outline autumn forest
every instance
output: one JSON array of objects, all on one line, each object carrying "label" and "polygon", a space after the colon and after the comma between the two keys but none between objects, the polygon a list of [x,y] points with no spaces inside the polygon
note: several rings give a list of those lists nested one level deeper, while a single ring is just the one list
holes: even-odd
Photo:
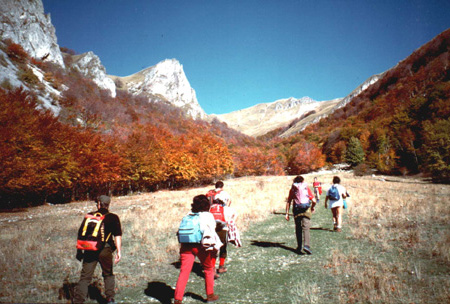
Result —
[{"label": "autumn forest", "polygon": [[[291,175],[307,173],[336,163],[347,163],[359,174],[421,174],[437,182],[450,182],[450,30],[447,30],[391,69],[379,80],[343,107],[297,134],[287,138],[280,138],[283,129],[273,131],[260,138],[252,138],[231,129],[219,121],[208,122],[186,118],[180,110],[162,101],[154,102],[119,91],[114,99],[74,69],[65,70],[53,64],[32,58],[18,45],[7,41],[1,45],[8,58],[20,66],[21,80],[38,89],[42,84],[30,70],[30,66],[36,66],[45,72],[45,79],[58,89],[65,87],[61,96],[55,98],[61,107],[59,115],[43,110],[38,99],[26,90],[14,88],[7,82],[0,83],[0,208],[10,208],[48,203],[59,203],[92,198],[101,192],[116,195],[205,184],[222,178],[255,175]],[[64,58],[70,62],[70,55]]]}]

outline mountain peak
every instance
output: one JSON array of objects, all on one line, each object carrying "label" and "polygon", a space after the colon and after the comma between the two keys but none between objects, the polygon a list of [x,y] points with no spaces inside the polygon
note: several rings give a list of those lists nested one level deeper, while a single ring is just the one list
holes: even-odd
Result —
[{"label": "mountain peak", "polygon": [[114,79],[118,79],[125,84],[125,88],[133,95],[156,96],[161,96],[175,106],[184,109],[187,114],[193,118],[205,118],[206,114],[200,106],[197,100],[195,91],[191,86],[185,74],[183,67],[177,59],[166,59],[153,66],[145,69],[135,74],[124,77],[110,76]]}]

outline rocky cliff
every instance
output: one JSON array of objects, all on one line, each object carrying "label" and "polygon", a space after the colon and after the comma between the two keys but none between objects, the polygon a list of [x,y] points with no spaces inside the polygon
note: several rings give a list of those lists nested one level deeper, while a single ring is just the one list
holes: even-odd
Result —
[{"label": "rocky cliff", "polygon": [[43,5],[41,0],[0,0],[0,36],[2,40],[10,39],[15,43],[20,44],[28,53],[32,57],[42,60],[46,60],[54,62],[61,66],[64,66],[63,58],[58,45],[54,26],[52,25],[50,15],[45,15]]},{"label": "rocky cliff", "polygon": [[72,66],[81,72],[85,76],[90,79],[91,79],[101,88],[109,91],[112,97],[116,97],[116,87],[114,81],[110,78],[107,75],[105,67],[102,64],[99,57],[92,52],[88,52],[83,54],[79,55],[72,56],[73,62]]},{"label": "rocky cliff", "polygon": [[146,96],[152,98],[155,96],[159,96],[166,100],[175,106],[181,108],[186,114],[195,119],[199,118],[203,120],[206,116],[204,111],[200,106],[197,100],[195,92],[191,86],[184,72],[183,67],[176,59],[167,59],[154,66],[150,67],[132,75],[126,77],[110,76],[115,82],[121,83],[122,88],[134,95]]},{"label": "rocky cliff", "polygon": [[348,104],[348,103],[352,101],[353,98],[357,96],[368,88],[368,87],[376,82],[384,76],[386,72],[378,74],[377,74],[370,77],[364,82],[360,85],[348,95],[341,100],[336,106],[334,110],[341,108]]}]

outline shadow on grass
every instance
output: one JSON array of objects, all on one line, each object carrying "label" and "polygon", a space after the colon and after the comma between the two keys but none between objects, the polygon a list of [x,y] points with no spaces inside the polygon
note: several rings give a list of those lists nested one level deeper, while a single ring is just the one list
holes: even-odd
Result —
[{"label": "shadow on grass", "polygon": [[[71,301],[67,303],[73,303],[73,298],[75,294],[75,288],[77,284],[78,283],[71,283],[67,280],[65,280],[62,287],[59,290],[59,294],[58,299],[61,300],[67,300]],[[108,300],[104,297],[103,297],[99,281],[95,281],[89,285],[88,290],[88,298],[89,298],[96,301],[100,304],[106,304]]]},{"label": "shadow on grass", "polygon": [[[148,296],[154,298],[163,304],[171,304],[174,297],[174,289],[170,286],[163,282],[156,281],[154,282],[149,282],[147,287],[144,292]],[[184,296],[194,298],[192,299],[198,300],[202,302],[206,302],[201,296],[190,292],[186,292]]]},{"label": "shadow on grass", "polygon": [[[203,268],[202,267],[201,263],[197,262],[194,262],[193,267],[191,272],[195,273],[198,276],[204,278]],[[173,265],[176,269],[180,269],[181,263],[180,261],[170,264]]]},{"label": "shadow on grass", "polygon": [[310,230],[314,230],[325,231],[329,231],[334,232],[333,229],[329,228],[317,227],[311,227]]},{"label": "shadow on grass", "polygon": [[284,245],[284,243],[274,242],[267,242],[252,240],[251,243],[252,246],[262,247],[266,248],[271,247],[280,248],[299,254],[299,252],[295,249],[297,248],[292,248]]}]

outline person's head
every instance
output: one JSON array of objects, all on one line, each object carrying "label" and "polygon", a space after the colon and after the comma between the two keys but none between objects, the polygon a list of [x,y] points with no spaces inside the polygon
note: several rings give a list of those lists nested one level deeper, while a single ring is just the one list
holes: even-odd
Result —
[{"label": "person's head", "polygon": [[218,189],[220,189],[224,187],[224,183],[221,181],[217,181],[215,184],[215,188]]},{"label": "person's head", "polygon": [[338,176],[334,176],[333,179],[333,184],[339,184],[341,180],[340,179]]},{"label": "person's head", "polygon": [[317,177],[314,177],[314,181],[317,181]]},{"label": "person's head", "polygon": [[110,204],[111,202],[111,198],[109,196],[103,195],[101,195],[97,197],[96,202],[98,205],[99,210],[101,208],[109,209]]},{"label": "person's head", "polygon": [[193,198],[193,202],[191,205],[191,211],[195,213],[199,212],[208,211],[209,211],[210,207],[210,203],[208,197],[207,199],[206,195],[198,195]]},{"label": "person's head", "polygon": [[296,176],[294,179],[294,183],[302,183],[304,180],[305,179],[301,176]]}]

